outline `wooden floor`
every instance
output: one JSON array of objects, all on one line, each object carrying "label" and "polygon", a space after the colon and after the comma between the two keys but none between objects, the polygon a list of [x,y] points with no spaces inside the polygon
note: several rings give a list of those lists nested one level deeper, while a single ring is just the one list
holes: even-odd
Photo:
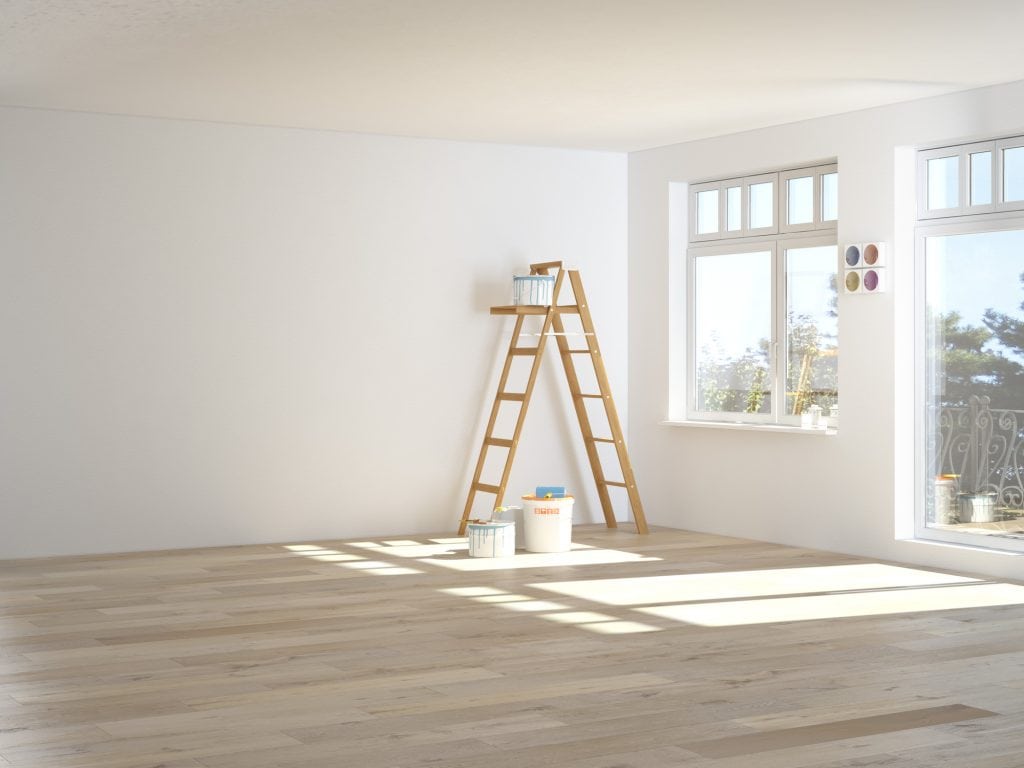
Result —
[{"label": "wooden floor", "polygon": [[519,554],[504,561],[466,557],[464,541],[430,537],[357,542],[318,542],[139,554],[0,562],[0,766],[139,768],[271,768],[442,766],[446,768],[666,768],[678,766],[755,767],[1021,768],[1024,764],[1024,587],[768,544],[662,529],[647,536],[586,526],[575,530],[576,550],[558,555]]}]

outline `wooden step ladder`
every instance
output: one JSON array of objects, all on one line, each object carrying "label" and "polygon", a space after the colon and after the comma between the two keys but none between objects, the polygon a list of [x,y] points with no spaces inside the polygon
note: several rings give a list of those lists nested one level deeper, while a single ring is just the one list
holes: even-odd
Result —
[{"label": "wooden step ladder", "polygon": [[[554,336],[557,344],[607,526],[616,529],[617,524],[608,487],[622,487],[626,491],[638,533],[647,534],[648,528],[618,416],[611,393],[606,371],[578,270],[565,270],[560,262],[531,264],[530,275],[549,275],[549,270],[557,269],[552,294],[552,304],[548,306],[523,305],[491,307],[491,315],[511,315],[517,318],[482,443],[458,532],[460,536],[465,534],[477,492],[495,495],[494,508],[502,503],[531,396],[535,385],[548,338]],[[495,485],[480,482],[488,448],[504,448],[508,451],[499,483]],[[506,388],[514,358],[523,356],[533,358],[525,392],[508,392]],[[511,438],[498,438],[493,435],[502,402],[518,402],[520,406]],[[586,407],[585,399],[600,399],[603,403],[611,435],[598,437],[594,434]],[[589,357],[599,389],[597,393],[582,393],[574,359],[583,355]],[[608,480],[604,472],[598,448],[600,442],[614,445],[623,480]],[[587,345],[584,349],[570,346],[562,314],[579,314]],[[519,346],[525,317],[543,315],[543,323],[536,346]],[[558,300],[566,274],[572,289],[575,304],[559,304]]]}]

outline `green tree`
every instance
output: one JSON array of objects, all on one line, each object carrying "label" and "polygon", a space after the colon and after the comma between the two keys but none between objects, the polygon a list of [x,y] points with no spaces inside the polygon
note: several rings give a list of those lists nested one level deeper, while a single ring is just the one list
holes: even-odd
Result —
[{"label": "green tree", "polygon": [[[992,407],[997,408],[1020,409],[1024,401],[1024,368],[1019,361],[1024,358],[1024,320],[989,308],[983,313],[983,322],[990,334],[990,338],[1018,359],[1014,360],[1001,354],[995,354],[990,374],[991,382],[991,392],[987,392],[992,400]],[[1019,279],[1024,286],[1024,274],[1020,274]],[[1024,311],[1024,301],[1018,306]]]},{"label": "green tree", "polygon": [[937,383],[941,386],[940,405],[948,407],[965,407],[971,395],[990,396],[994,404],[999,400],[998,387],[999,372],[1005,370],[1011,362],[999,353],[987,348],[995,336],[989,327],[962,324],[962,315],[955,311],[937,315],[934,320],[937,347],[936,351],[941,355],[942,374]]}]

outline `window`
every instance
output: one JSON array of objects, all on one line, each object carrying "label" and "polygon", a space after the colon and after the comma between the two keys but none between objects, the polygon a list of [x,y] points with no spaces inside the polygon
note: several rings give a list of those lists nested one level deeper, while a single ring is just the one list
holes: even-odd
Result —
[{"label": "window", "polygon": [[920,537],[1024,552],[1024,213],[1024,139],[1016,138],[918,152],[917,290],[919,294],[917,371],[920,414],[916,532]]},{"label": "window", "polygon": [[688,272],[687,419],[796,425],[814,404],[826,414],[838,402],[837,248],[835,231],[838,217],[838,175],[836,165],[832,164],[690,185],[691,233],[687,256]]},{"label": "window", "polygon": [[690,241],[697,242],[763,234],[773,234],[778,232],[776,217],[776,187],[778,182],[777,173],[698,184],[691,187],[691,220],[697,225],[692,228]]},{"label": "window", "polygon": [[918,153],[918,220],[957,217],[999,211],[1024,211],[1024,137],[1007,139],[926,150]]}]

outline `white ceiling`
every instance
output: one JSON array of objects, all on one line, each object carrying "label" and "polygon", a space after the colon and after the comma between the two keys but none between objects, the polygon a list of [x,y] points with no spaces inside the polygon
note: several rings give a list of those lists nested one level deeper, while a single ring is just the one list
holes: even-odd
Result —
[{"label": "white ceiling", "polygon": [[1024,78],[1023,0],[774,0],[162,0],[0,0],[0,104],[9,105],[467,140],[619,150],[635,150]]}]

